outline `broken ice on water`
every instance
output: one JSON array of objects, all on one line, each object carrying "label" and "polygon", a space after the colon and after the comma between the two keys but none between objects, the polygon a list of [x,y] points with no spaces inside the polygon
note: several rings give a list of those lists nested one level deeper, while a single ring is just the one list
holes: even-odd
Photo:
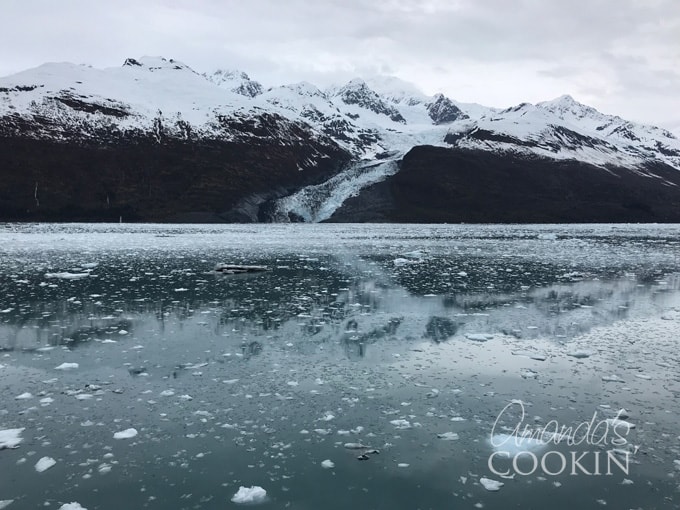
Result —
[{"label": "broken ice on water", "polygon": [[[593,508],[600,499],[613,508],[646,508],[672,502],[679,470],[678,431],[673,412],[680,389],[675,372],[680,315],[677,226],[596,226],[226,225],[72,225],[25,225],[0,232],[0,382],[5,396],[0,407],[0,464],[9,468],[11,482],[0,481],[0,504],[10,508],[116,508],[203,508],[257,503],[270,508],[493,507],[498,503],[519,506],[516,493],[542,498],[535,506]],[[569,441],[551,439],[554,425],[574,428],[594,418],[601,428],[625,437],[625,441],[598,448],[621,461],[630,455],[630,473],[591,479],[541,474],[540,459],[557,460],[555,450],[570,458]],[[535,454],[540,468],[532,475],[499,476],[489,470],[488,458],[496,452],[497,468],[511,469],[514,458],[523,469]],[[258,273],[214,274],[217,263],[270,268]],[[514,439],[524,427],[546,433]],[[523,401],[524,415],[502,409]],[[558,497],[569,486],[570,500]]]}]

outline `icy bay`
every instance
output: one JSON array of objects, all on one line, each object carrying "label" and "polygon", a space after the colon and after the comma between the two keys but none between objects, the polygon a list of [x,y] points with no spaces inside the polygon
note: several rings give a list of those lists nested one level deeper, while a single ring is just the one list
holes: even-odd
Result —
[{"label": "icy bay", "polygon": [[[219,509],[253,505],[263,508],[556,508],[679,508],[680,453],[678,343],[680,328],[680,225],[493,226],[447,225],[206,225],[2,224],[0,236],[0,508],[27,509],[75,504],[88,509]],[[503,410],[519,401],[526,412],[521,425],[550,432],[551,422],[574,429],[594,418],[626,438],[622,444],[573,444],[550,437],[511,438],[521,418]],[[628,470],[596,475],[590,459],[607,458],[626,459]],[[242,274],[215,273],[217,264],[269,267],[270,271]],[[583,459],[583,472],[558,471],[560,456]],[[540,464],[532,471],[532,454]]]}]

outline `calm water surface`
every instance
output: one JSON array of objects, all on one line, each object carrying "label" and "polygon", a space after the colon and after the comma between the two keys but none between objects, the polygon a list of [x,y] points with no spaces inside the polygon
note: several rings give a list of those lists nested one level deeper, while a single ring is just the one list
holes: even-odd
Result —
[{"label": "calm water surface", "polygon": [[[607,226],[249,225],[243,226],[116,225],[26,225],[0,224],[0,430],[23,428],[18,448],[0,450],[0,509],[56,508],[76,500],[86,509],[222,509],[243,506],[230,501],[240,487],[261,486],[268,493],[260,508],[322,509],[575,508],[655,509],[680,508],[679,344],[680,322],[680,226]],[[491,433],[510,433],[519,421],[519,401],[526,411],[524,422],[535,428],[553,422],[575,427],[594,418],[606,421],[626,409],[626,445],[521,443],[547,464],[528,474],[516,473],[510,458],[496,457],[494,467],[509,472],[506,478],[490,471]],[[267,265],[272,270],[262,274],[223,276],[212,271],[219,262]],[[626,473],[615,465],[610,475],[595,475],[594,454],[599,451],[603,464],[612,450],[629,461]],[[582,453],[586,473],[560,469],[560,458]],[[41,473],[34,467],[43,456],[57,464]],[[522,473],[531,470],[531,458],[527,455],[516,463]],[[498,491],[488,491],[482,478],[503,482]],[[135,428],[135,437],[114,440],[114,433]],[[367,448],[346,448],[345,443],[359,443]]]}]

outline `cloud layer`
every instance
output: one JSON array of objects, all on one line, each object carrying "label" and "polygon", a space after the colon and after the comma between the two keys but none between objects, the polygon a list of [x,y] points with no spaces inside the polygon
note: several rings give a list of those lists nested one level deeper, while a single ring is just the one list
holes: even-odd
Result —
[{"label": "cloud layer", "polygon": [[1,76],[49,61],[68,61],[103,66],[120,65],[126,56],[161,55],[178,59],[201,71],[223,68],[240,68],[267,85],[306,80],[325,85],[361,75],[390,74],[414,83],[428,93],[441,91],[458,100],[505,107],[523,101],[538,102],[566,93],[609,114],[668,127],[680,135],[680,2],[673,0],[416,0],[253,0],[246,2],[231,0],[119,0],[113,2],[30,0],[8,0],[3,4]]}]

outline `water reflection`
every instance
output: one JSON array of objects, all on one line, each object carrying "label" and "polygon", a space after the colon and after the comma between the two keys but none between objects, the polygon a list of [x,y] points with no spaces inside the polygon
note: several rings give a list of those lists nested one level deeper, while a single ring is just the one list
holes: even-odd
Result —
[{"label": "water reflection", "polygon": [[[509,335],[518,339],[547,338],[563,341],[602,325],[630,317],[640,317],[678,302],[679,274],[650,271],[617,275],[575,272],[566,273],[547,264],[523,266],[522,277],[506,263],[441,257],[396,268],[388,258],[337,257],[329,255],[313,258],[292,256],[257,260],[274,268],[271,273],[228,276],[211,274],[204,259],[183,257],[160,264],[156,259],[112,260],[83,279],[44,282],[42,273],[24,274],[20,278],[3,275],[2,292],[11,299],[11,305],[2,311],[0,349],[14,351],[66,346],[72,349],[103,342],[186,342],[193,334],[199,343],[208,343],[207,338],[236,341],[244,359],[256,356],[272,345],[291,344],[303,351],[311,345],[338,344],[349,358],[363,358],[372,345],[426,339],[438,343],[479,333]],[[451,270],[474,265],[480,278],[468,272]],[[422,290],[445,286],[447,291],[422,293]]]}]

